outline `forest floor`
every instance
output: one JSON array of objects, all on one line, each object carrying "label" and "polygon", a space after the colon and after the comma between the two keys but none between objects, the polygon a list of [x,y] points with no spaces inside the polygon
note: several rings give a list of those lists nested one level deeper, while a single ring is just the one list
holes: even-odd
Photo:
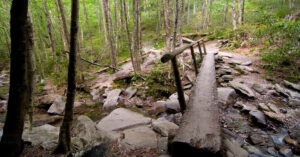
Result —
[{"label": "forest floor", "polygon": [[[170,75],[171,68],[169,64],[160,64],[160,58],[164,52],[150,47],[144,47],[144,60],[141,67],[142,71],[139,76],[133,75],[133,70],[131,62],[124,63],[118,72],[112,74],[101,70],[90,72],[89,77],[95,78],[79,85],[77,91],[72,141],[80,138],[81,144],[73,142],[74,147],[81,149],[89,144],[83,142],[94,138],[108,139],[108,146],[99,145],[91,149],[83,148],[90,151],[83,156],[88,156],[94,153],[106,154],[108,156],[154,156],[167,155],[168,141],[174,137],[174,133],[178,128],[182,116],[179,110],[175,88]],[[288,156],[299,155],[300,131],[300,110],[299,105],[300,97],[299,89],[289,89],[284,86],[293,87],[286,84],[279,85],[265,79],[264,70],[260,68],[263,63],[258,55],[250,52],[249,48],[238,49],[233,52],[222,52],[219,48],[219,42],[207,42],[207,52],[216,54],[216,73],[219,93],[224,92],[226,96],[219,99],[220,113],[219,117],[224,139],[224,154],[236,154],[237,149],[241,154],[250,154],[250,156]],[[45,85],[41,86],[36,95],[35,111],[33,119],[33,126],[39,129],[46,124],[55,126],[49,134],[45,133],[44,135],[53,135],[55,140],[51,139],[47,143],[43,142],[38,143],[33,137],[41,134],[28,133],[23,136],[35,146],[26,146],[23,156],[30,156],[34,154],[38,156],[51,156],[50,152],[57,141],[58,133],[57,129],[60,125],[63,113],[65,98],[65,89],[55,87],[50,81],[46,80]],[[181,64],[181,74],[187,100],[195,78],[189,49],[177,58]],[[1,100],[0,129],[3,128],[6,100]],[[93,125],[88,127],[88,121],[80,120],[79,115],[85,115],[91,119]],[[9,81],[6,75],[0,82]],[[8,84],[3,84],[0,88],[7,88]],[[199,58],[199,51],[195,48],[195,52]],[[78,149],[74,149],[75,154],[79,155]],[[85,125],[77,125],[83,121]],[[96,134],[91,130],[98,130]],[[294,84],[296,88],[300,85]],[[86,137],[87,133],[91,137]],[[25,128],[27,131],[28,123]]]}]

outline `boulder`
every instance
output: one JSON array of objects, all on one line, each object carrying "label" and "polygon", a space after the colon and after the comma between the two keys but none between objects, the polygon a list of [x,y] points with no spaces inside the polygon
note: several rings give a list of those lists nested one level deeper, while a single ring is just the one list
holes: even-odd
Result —
[{"label": "boulder", "polygon": [[249,113],[254,121],[264,126],[266,126],[267,123],[266,120],[264,113],[258,110],[251,110]]},{"label": "boulder", "polygon": [[22,139],[25,141],[29,142],[33,145],[35,146],[37,145],[41,145],[44,149],[49,150],[57,145],[59,134],[59,128],[46,124],[45,125],[37,127],[33,127],[31,131],[30,131],[27,129],[26,128],[23,132]]},{"label": "boulder", "polygon": [[230,105],[233,105],[235,103],[237,95],[234,89],[230,88],[217,88],[218,96],[218,103],[223,106],[227,106],[226,107]]},{"label": "boulder", "polygon": [[89,117],[82,115],[78,117],[77,120],[74,125],[74,128],[73,128],[75,136],[84,144],[82,145],[91,145],[89,144],[94,143],[99,139],[97,129],[96,131],[96,127],[94,123]]},{"label": "boulder", "polygon": [[279,84],[275,84],[275,90],[279,93],[286,97],[289,97],[289,95],[284,88],[282,88]]},{"label": "boulder", "polygon": [[162,137],[158,138],[157,148],[158,148],[157,152],[159,155],[166,154],[167,154],[168,148],[168,137]]},{"label": "boulder", "polygon": [[92,99],[93,101],[97,101],[100,97],[99,90],[97,89],[93,89],[90,94],[92,95]]},{"label": "boulder", "polygon": [[238,60],[232,60],[228,63],[230,64],[234,64],[241,65],[242,63],[242,61]]},{"label": "boulder", "polygon": [[264,111],[265,115],[269,118],[277,121],[283,123],[285,123],[285,118],[280,112],[279,114],[272,112]]},{"label": "boulder", "polygon": [[[65,98],[60,96],[59,98],[58,96],[50,107],[47,112],[50,114],[52,114],[63,115],[64,113],[65,106],[66,102],[66,99]],[[83,104],[80,102],[74,102],[74,108],[81,106]]]},{"label": "boulder", "polygon": [[263,111],[270,111],[269,107],[263,103],[259,103],[258,105],[259,106],[257,107]]},{"label": "boulder", "polygon": [[130,99],[131,98],[136,94],[137,90],[136,88],[130,87],[126,89],[124,93],[127,98]]},{"label": "boulder", "polygon": [[163,136],[167,137],[170,136],[175,136],[176,131],[178,130],[179,126],[178,126],[175,124],[171,122],[165,121],[164,121],[157,120],[152,123],[153,130],[157,132]]},{"label": "boulder", "polygon": [[266,91],[262,85],[255,83],[252,85],[252,89],[256,91],[258,93],[262,95],[265,95],[266,93]]},{"label": "boulder", "polygon": [[269,103],[267,105],[270,110],[275,113],[280,114],[280,112],[281,114],[280,109],[276,108],[278,107],[274,105],[275,104]]},{"label": "boulder", "polygon": [[168,113],[172,113],[170,114],[175,113],[181,112],[180,111],[180,105],[178,101],[179,100],[167,100],[165,105],[166,109],[167,114]]},{"label": "boulder", "polygon": [[49,108],[54,102],[57,98],[61,98],[62,96],[55,94],[48,94],[50,95],[45,95],[39,98],[39,105],[37,107],[46,109],[50,109]]},{"label": "boulder", "polygon": [[237,142],[235,141],[233,141],[227,138],[225,138],[223,142],[224,147],[226,151],[226,156],[229,157],[247,157],[249,156],[247,151],[241,148]]},{"label": "boulder", "polygon": [[245,146],[245,149],[249,152],[247,153],[252,154],[249,156],[257,157],[255,156],[260,157],[272,157],[268,155],[266,155],[263,153],[257,148],[253,146],[249,145],[250,146]]},{"label": "boulder", "polygon": [[[178,102],[178,95],[179,94],[176,93],[172,94],[169,98],[169,100],[177,100]],[[185,101],[188,102],[189,100],[189,96],[185,94],[184,93]]]},{"label": "boulder", "polygon": [[283,83],[285,86],[291,89],[293,89],[299,91],[300,91],[300,84],[295,84],[285,80],[284,79]]},{"label": "boulder", "polygon": [[241,65],[245,66],[249,66],[252,65],[252,61],[245,61],[247,62],[243,62]]},{"label": "boulder", "polygon": [[111,110],[117,108],[118,102],[119,97],[122,91],[121,89],[115,89],[113,90],[108,93],[106,101],[104,102],[103,109],[103,110],[107,111],[105,110]]},{"label": "boulder", "polygon": [[244,84],[243,84],[236,80],[232,80],[234,81],[230,81],[230,85],[235,89],[239,91],[243,94],[249,97],[250,98],[254,98],[255,96],[252,90]]},{"label": "boulder", "polygon": [[120,137],[120,133],[118,131],[124,130],[128,128],[131,128],[137,126],[149,124],[151,123],[151,118],[146,117],[136,112],[123,108],[119,108],[114,110],[113,110],[110,114],[102,119],[96,126],[97,128],[100,132],[101,137],[106,138],[110,140],[115,140],[119,138]]},{"label": "boulder", "polygon": [[289,99],[289,105],[293,107],[295,107],[300,106],[300,99]]},{"label": "boulder", "polygon": [[267,141],[267,139],[259,134],[253,134],[249,136],[250,141],[255,145],[259,145]]},{"label": "boulder", "polygon": [[120,140],[120,144],[123,149],[128,150],[147,149],[157,148],[157,138],[155,132],[150,128],[146,126],[139,126],[129,129],[128,129],[123,132],[124,134],[124,138]]},{"label": "boulder", "polygon": [[255,70],[247,66],[238,66],[241,70],[246,71],[253,73],[255,72]]},{"label": "boulder", "polygon": [[294,156],[292,151],[289,146],[285,146],[279,149],[280,154],[284,156],[285,157],[293,157]]},{"label": "boulder", "polygon": [[231,75],[223,75],[221,78],[223,81],[228,82],[233,80],[233,76]]},{"label": "boulder", "polygon": [[157,115],[161,113],[164,113],[166,111],[166,107],[165,106],[166,102],[164,101],[158,101],[154,103],[151,108],[148,112],[150,115]]}]

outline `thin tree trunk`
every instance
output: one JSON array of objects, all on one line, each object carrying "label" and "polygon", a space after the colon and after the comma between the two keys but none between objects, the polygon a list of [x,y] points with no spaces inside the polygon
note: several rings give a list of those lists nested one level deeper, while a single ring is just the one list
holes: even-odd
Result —
[{"label": "thin tree trunk", "polygon": [[227,0],[224,7],[224,12],[223,21],[223,25],[225,25],[227,20],[228,4]]},{"label": "thin tree trunk", "polygon": [[238,0],[239,15],[238,22],[240,25],[244,25],[243,24],[244,16],[243,18],[244,14],[244,1],[246,0]]},{"label": "thin tree trunk", "polygon": [[58,145],[54,152],[58,154],[66,154],[71,155],[71,129],[73,118],[73,109],[75,97],[76,81],[76,56],[78,49],[78,38],[77,40],[78,34],[78,30],[79,8],[79,0],[72,0],[71,28],[70,47],[69,59],[68,76],[68,81],[67,98],[65,108],[64,117],[63,122],[60,128],[59,138]]},{"label": "thin tree trunk", "polygon": [[56,7],[55,6],[57,15],[59,30],[61,35],[61,39],[63,43],[63,47],[65,51],[68,51],[68,45],[64,34],[62,21],[61,16],[59,13],[59,6],[57,0],[54,0]]},{"label": "thin tree trunk", "polygon": [[141,70],[139,62],[140,62],[139,58],[139,54],[140,55],[138,51],[139,51],[139,40],[138,42],[139,36],[139,32],[138,15],[139,12],[138,9],[139,6],[138,6],[139,0],[134,0],[132,1],[133,11],[133,23],[132,40],[132,48],[134,63],[133,61],[134,66],[134,70],[136,74],[137,73]]},{"label": "thin tree trunk", "polygon": [[190,0],[188,0],[188,4],[187,17],[187,24],[189,24],[190,18]]},{"label": "thin tree trunk", "polygon": [[[97,10],[97,14],[98,24],[99,38],[100,38],[102,33],[100,32],[102,32],[101,29],[101,21],[100,10],[100,6],[99,6],[101,2],[100,0],[96,0]],[[99,39],[99,41],[101,45],[101,41]]]},{"label": "thin tree trunk", "polygon": [[55,47],[55,43],[52,32],[53,32],[53,28],[52,23],[48,10],[48,6],[46,1],[44,0],[42,0],[42,1],[44,5],[44,13],[46,18],[47,26],[48,33],[50,40],[50,44],[52,52],[52,56],[55,63],[56,61],[56,56]]},{"label": "thin tree trunk", "polygon": [[141,0],[136,1],[138,2],[137,6],[138,12],[137,17],[138,15],[138,51],[140,55],[139,56],[139,64],[140,64],[142,57],[141,59],[142,53],[142,37],[141,22]]},{"label": "thin tree trunk", "polygon": [[102,14],[102,18],[103,22],[102,20],[103,24],[104,32],[105,41],[108,42],[108,40],[107,33],[108,35],[106,26],[106,22],[105,18],[106,20],[104,8],[103,5],[104,4],[100,2]]},{"label": "thin tree trunk", "polygon": [[114,0],[114,11],[115,23],[114,27],[115,25],[114,29],[115,43],[115,51],[118,52],[118,47],[119,31],[119,21],[118,23],[119,18],[118,7],[117,8],[118,4],[118,0]]},{"label": "thin tree trunk", "polygon": [[160,6],[160,0],[158,0],[156,1],[157,7],[156,11],[157,9],[157,20],[156,29],[156,33],[159,33],[160,31],[160,25],[161,11],[160,13],[161,6],[160,8],[161,4]]},{"label": "thin tree trunk", "polygon": [[174,10],[175,14],[174,19],[174,25],[173,34],[173,38],[172,51],[174,51],[176,47],[176,36],[177,32],[178,20],[178,0],[175,0],[175,6]]},{"label": "thin tree trunk", "polygon": [[232,16],[233,28],[234,32],[237,28],[236,14],[235,8],[236,6],[236,0],[233,0],[232,3]]},{"label": "thin tree trunk", "polygon": [[170,6],[169,8],[170,4],[170,0],[164,0],[164,17],[165,29],[166,33],[165,38],[165,46],[167,51],[170,51],[171,49],[171,37],[170,30],[171,32],[170,23],[170,12],[169,14],[170,8],[169,10]]},{"label": "thin tree trunk", "polygon": [[70,44],[69,34],[67,26],[66,18],[65,17],[64,8],[61,1],[63,0],[57,0],[60,11],[62,21],[63,25],[63,29],[65,37],[65,39],[67,42],[68,49],[70,47],[69,42]]},{"label": "thin tree trunk", "polygon": [[89,21],[87,12],[85,4],[85,0],[82,0],[82,1],[84,12],[86,25],[88,32],[88,39],[90,43],[91,51],[90,55],[91,54],[95,53],[94,52],[94,48],[92,40],[92,33],[90,29]]},{"label": "thin tree trunk", "polygon": [[31,96],[29,87],[30,80],[29,73],[27,65],[29,59],[29,55],[30,51],[28,51],[32,46],[28,40],[30,31],[26,29],[29,22],[27,18],[28,12],[28,0],[13,0],[11,8],[11,19],[10,23],[11,43],[11,56],[10,81],[9,92],[8,109],[4,126],[2,140],[1,138],[0,149],[1,155],[7,157],[12,157],[19,156],[22,150],[22,134],[24,126],[25,106],[29,105]]},{"label": "thin tree trunk", "polygon": [[177,33],[179,33],[178,38],[178,39],[180,46],[183,44],[182,37],[182,26],[184,11],[184,0],[180,0],[179,14],[178,29],[179,32]]},{"label": "thin tree trunk", "polygon": [[206,19],[207,15],[206,12],[207,0],[203,2],[202,7],[202,29],[206,29],[207,25],[206,27]]},{"label": "thin tree trunk", "polygon": [[193,5],[193,14],[196,14],[196,0],[194,0]]},{"label": "thin tree trunk", "polygon": [[113,29],[111,17],[108,3],[108,0],[103,0],[103,5],[105,17],[106,27],[107,30],[106,30],[109,43],[110,49],[110,54],[112,66],[115,68],[113,69],[117,69],[118,67],[116,55],[115,48],[113,32]]}]

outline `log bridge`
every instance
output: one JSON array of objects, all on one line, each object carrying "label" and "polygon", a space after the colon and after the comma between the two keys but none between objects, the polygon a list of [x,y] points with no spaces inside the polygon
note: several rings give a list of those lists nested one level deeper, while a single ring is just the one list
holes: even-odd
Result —
[{"label": "log bridge", "polygon": [[[165,54],[160,60],[165,63],[171,60],[178,94],[178,98],[183,116],[181,123],[175,137],[170,145],[169,150],[173,156],[220,156],[221,141],[219,119],[218,115],[219,115],[217,103],[217,97],[214,54],[206,52],[205,44],[203,40],[199,40],[185,46],[178,48],[171,52]],[[176,57],[178,55],[190,47],[196,76],[196,81],[191,94],[190,99],[187,106],[184,97],[184,93],[181,82]],[[196,62],[196,58],[194,52],[194,46],[198,46],[202,62],[200,70],[198,70],[198,66]],[[201,44],[202,45],[204,54],[202,54]]]}]

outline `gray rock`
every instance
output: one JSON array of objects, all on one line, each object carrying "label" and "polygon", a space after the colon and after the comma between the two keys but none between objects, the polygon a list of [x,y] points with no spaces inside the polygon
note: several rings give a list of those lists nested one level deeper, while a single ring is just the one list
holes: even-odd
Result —
[{"label": "gray rock", "polygon": [[249,145],[250,146],[245,146],[245,149],[250,153],[248,154],[253,155],[259,157],[272,157],[263,153],[257,148],[253,146]]},{"label": "gray rock", "polygon": [[74,132],[75,136],[83,142],[83,144],[86,144],[91,145],[89,144],[94,143],[99,139],[98,135],[99,135],[96,129],[96,127],[94,123],[89,117],[82,115],[78,117],[77,120],[74,125]]},{"label": "gray rock", "polygon": [[280,113],[276,113],[272,112],[264,111],[264,114],[269,118],[277,121],[281,123],[285,123],[285,117]]},{"label": "gray rock", "polygon": [[280,96],[279,93],[276,92],[276,90],[269,90],[267,93],[267,95],[272,96],[276,96],[276,97]]},{"label": "gray rock", "polygon": [[175,136],[176,131],[179,129],[179,128],[180,127],[175,124],[171,122],[165,121],[161,121],[157,120],[152,123],[153,130],[157,132],[163,136],[167,137],[170,136]]},{"label": "gray rock", "polygon": [[59,133],[59,128],[46,124],[45,125],[37,127],[33,127],[31,131],[30,131],[27,129],[24,130],[22,137],[23,140],[26,141],[30,142],[31,144],[35,146],[37,145],[41,145],[44,149],[49,150],[57,145]]},{"label": "gray rock", "polygon": [[223,67],[219,69],[221,70],[218,71],[218,74],[223,75],[227,75],[232,73],[232,70],[229,68],[230,69],[224,68]]},{"label": "gray rock", "polygon": [[61,96],[56,94],[47,94],[49,95],[45,95],[39,98],[39,102],[40,102],[38,106],[37,107],[46,109],[50,109],[49,108],[54,102],[57,98],[61,98]]},{"label": "gray rock", "polygon": [[[178,102],[178,95],[179,94],[176,93],[172,94],[169,98],[169,100],[177,100]],[[185,101],[188,102],[189,100],[189,96],[185,94],[184,93]]]},{"label": "gray rock", "polygon": [[115,140],[119,138],[121,133],[117,132],[123,130],[137,126],[145,125],[151,123],[151,118],[146,117],[140,114],[124,108],[119,108],[114,110],[110,113],[110,114],[102,119],[96,126],[97,128],[100,132],[101,137],[106,138],[110,140]]},{"label": "gray rock", "polygon": [[246,151],[240,147],[238,143],[235,141],[230,140],[226,138],[224,140],[224,144],[223,144],[225,148],[227,157],[247,157],[249,156],[247,151]]},{"label": "gray rock", "polygon": [[252,61],[247,61],[245,62],[244,62],[240,65],[247,66],[252,65]]},{"label": "gray rock", "polygon": [[276,108],[278,107],[274,105],[275,104],[269,103],[267,105],[270,110],[275,113],[280,114],[280,112],[281,114],[280,109]]},{"label": "gray rock", "polygon": [[92,95],[92,99],[93,101],[97,101],[100,97],[99,90],[97,89],[93,89],[90,94]]},{"label": "gray rock", "polygon": [[234,88],[242,93],[247,96],[251,98],[254,98],[255,96],[252,90],[244,84],[243,84],[236,80],[232,80],[234,81],[230,81],[230,85]]},{"label": "gray rock", "polygon": [[279,157],[279,156],[275,148],[273,147],[269,147],[267,150],[267,152],[271,155],[275,157]]},{"label": "gray rock", "polygon": [[295,107],[300,106],[300,99],[289,99],[289,105],[293,107]]},{"label": "gray rock", "polygon": [[233,105],[235,103],[237,95],[234,89],[230,88],[217,88],[218,96],[218,103],[223,106],[227,106],[226,107],[230,105]]},{"label": "gray rock", "polygon": [[285,157],[293,157],[293,154],[291,149],[287,146],[283,147],[279,149],[280,154],[284,156]]},{"label": "gray rock", "polygon": [[277,148],[279,148],[285,145],[284,138],[290,136],[286,133],[282,132],[277,134],[271,135],[269,137],[269,145],[272,145],[276,147]]},{"label": "gray rock", "polygon": [[231,75],[224,75],[221,77],[223,81],[228,82],[233,80],[233,76]]},{"label": "gray rock", "polygon": [[254,145],[259,145],[265,142],[266,140],[267,142],[267,139],[259,134],[253,134],[249,136],[249,138]]},{"label": "gray rock", "polygon": [[230,64],[234,64],[241,65],[242,63],[242,61],[238,60],[232,60],[228,63]]},{"label": "gray rock", "polygon": [[157,148],[157,138],[155,132],[150,128],[146,126],[138,126],[140,127],[136,127],[129,129],[126,130],[122,133],[124,133],[124,137],[120,142],[121,147],[126,150],[130,150],[145,149]]},{"label": "gray rock", "polygon": [[282,88],[279,84],[275,84],[275,90],[279,93],[286,97],[289,97],[289,95],[284,88]]},{"label": "gray rock", "polygon": [[167,101],[166,102],[165,106],[166,108],[166,112],[168,113],[172,113],[170,114],[175,113],[181,112],[180,111],[180,105],[178,101],[179,100],[169,100]]},{"label": "gray rock", "polygon": [[106,110],[111,110],[117,108],[118,102],[119,97],[122,91],[121,89],[115,89],[109,92],[106,100],[103,105],[103,110],[108,111]]},{"label": "gray rock", "polygon": [[293,139],[297,140],[298,143],[300,143],[300,126],[292,128],[290,130],[290,135]]},{"label": "gray rock", "polygon": [[262,95],[265,95],[266,94],[266,90],[264,89],[262,85],[254,83],[252,86],[252,89],[256,91],[258,93]]},{"label": "gray rock", "polygon": [[252,110],[248,113],[252,116],[252,119],[256,122],[265,126],[266,126],[267,123],[266,120],[264,113],[258,110]]},{"label": "gray rock", "polygon": [[258,105],[259,106],[257,107],[263,111],[270,111],[269,107],[263,103],[259,103]]},{"label": "gray rock", "polygon": [[126,96],[126,97],[130,99],[131,98],[136,94],[137,90],[136,88],[130,87],[126,89],[124,93]]},{"label": "gray rock", "polygon": [[158,147],[157,152],[159,155],[167,154],[168,148],[168,137],[162,137],[158,138],[158,145],[157,143]]},{"label": "gray rock", "polygon": [[63,115],[64,110],[65,106],[66,100],[64,97],[60,96],[59,96],[57,97],[56,97],[53,103],[50,107],[47,112],[50,114],[54,114]]},{"label": "gray rock", "polygon": [[285,80],[284,79],[283,83],[286,87],[299,91],[300,91],[300,84],[295,84]]}]

